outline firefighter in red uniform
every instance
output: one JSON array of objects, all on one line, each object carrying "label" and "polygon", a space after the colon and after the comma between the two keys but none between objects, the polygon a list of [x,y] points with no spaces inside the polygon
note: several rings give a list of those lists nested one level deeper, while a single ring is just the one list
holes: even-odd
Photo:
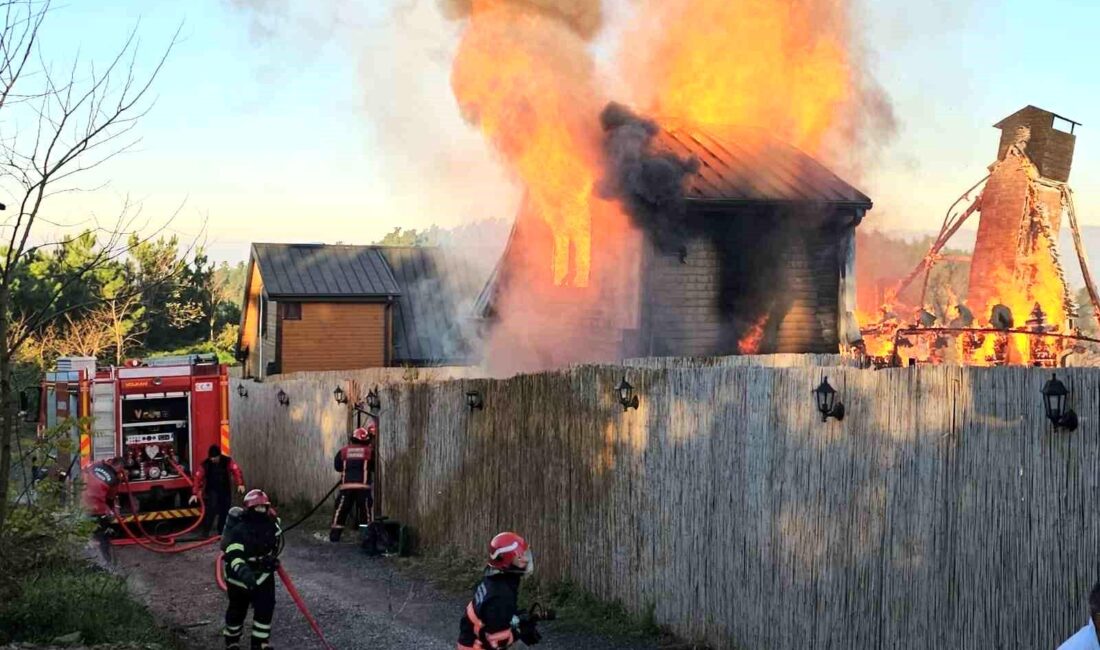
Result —
[{"label": "firefighter in red uniform", "polygon": [[373,461],[374,439],[377,433],[377,424],[371,421],[366,428],[359,427],[351,434],[351,443],[338,451],[334,459],[334,470],[340,473],[340,486],[329,537],[330,542],[339,542],[343,531],[344,525],[353,507],[357,509],[360,524],[370,523],[373,503],[370,476]]},{"label": "firefighter in red uniform", "polygon": [[216,530],[219,535],[223,532],[231,503],[231,483],[236,485],[238,494],[243,494],[245,490],[242,472],[239,466],[231,457],[223,455],[218,445],[210,445],[207,458],[196,470],[193,477],[193,495],[190,500],[191,505],[198,501],[199,494],[203,497],[205,510],[201,530],[201,537],[209,537],[211,526],[216,523]]},{"label": "firefighter in red uniform", "polygon": [[83,494],[83,503],[86,514],[95,520],[98,526],[93,536],[98,542],[105,560],[110,560],[109,545],[113,531],[111,526],[115,519],[116,502],[119,484],[123,478],[124,467],[122,458],[117,457],[96,462],[86,468],[85,486]]},{"label": "firefighter in red uniform", "polygon": [[228,600],[223,633],[227,650],[239,650],[245,619],[250,605],[253,611],[250,647],[254,650],[264,650],[270,648],[271,627],[275,604],[275,574],[279,565],[278,556],[283,543],[280,522],[265,492],[254,488],[244,496],[245,512],[227,527],[221,543]]},{"label": "firefighter in red uniform", "polygon": [[518,640],[528,645],[535,645],[541,638],[533,623],[522,622],[518,614],[518,595],[521,578],[533,571],[534,563],[530,549],[526,541],[519,535],[511,532],[502,532],[494,537],[489,543],[489,559],[483,580],[479,583],[460,623],[460,631],[456,650],[499,650],[508,648]]}]

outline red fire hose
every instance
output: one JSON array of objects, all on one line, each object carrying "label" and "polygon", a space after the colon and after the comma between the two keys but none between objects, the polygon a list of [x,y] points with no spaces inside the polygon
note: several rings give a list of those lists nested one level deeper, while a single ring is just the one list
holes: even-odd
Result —
[{"label": "red fire hose", "polygon": [[[154,552],[167,553],[179,553],[209,545],[217,541],[219,537],[214,537],[198,542],[181,546],[175,546],[177,538],[195,529],[201,522],[205,514],[205,502],[199,494],[200,513],[196,521],[182,531],[164,536],[152,535],[146,531],[137,515],[138,510],[135,498],[132,491],[127,490],[135,520],[136,525],[141,536],[135,535],[126,523],[122,515],[116,507],[114,511],[121,528],[130,540],[143,548]],[[193,486],[193,481],[180,466],[171,459],[168,459],[174,469],[186,480],[189,485]],[[124,473],[121,480],[129,487],[128,479]]]},{"label": "red fire hose", "polygon": [[176,546],[174,540],[169,544],[148,541],[145,537],[137,537],[125,522],[117,508],[115,508],[114,513],[120,526],[126,535],[136,544],[147,550],[155,552],[168,554],[184,552],[209,545],[219,541],[220,537],[214,537],[190,544]]},{"label": "red fire hose", "polygon": [[[334,650],[328,642],[315,619],[304,602],[284,567],[280,564],[277,569],[278,574],[289,594],[326,650]],[[218,555],[215,561],[215,579],[218,586],[223,592],[228,590],[225,580],[223,563],[224,553]]]},{"label": "red fire hose", "polygon": [[319,639],[326,650],[333,650],[332,646],[326,640],[318,624],[309,611],[303,600],[302,600],[284,567],[280,564],[277,569],[278,574],[289,594],[294,601],[298,608],[306,618],[310,626]]}]

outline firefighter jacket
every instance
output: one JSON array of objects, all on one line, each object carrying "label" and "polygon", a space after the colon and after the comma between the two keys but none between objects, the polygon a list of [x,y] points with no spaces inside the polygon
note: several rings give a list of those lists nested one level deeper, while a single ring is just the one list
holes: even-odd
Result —
[{"label": "firefighter jacket", "polygon": [[340,490],[359,489],[365,489],[370,487],[369,475],[373,454],[373,444],[352,444],[345,446],[336,453],[334,460],[334,470],[340,473]]},{"label": "firefighter jacket", "polygon": [[114,509],[120,480],[117,470],[105,461],[99,461],[89,466],[86,470],[86,483],[83,495],[83,504],[87,514],[97,516],[107,515]]},{"label": "firefighter jacket", "polygon": [[244,485],[243,475],[240,467],[231,457],[223,455],[220,462],[214,462],[209,458],[203,461],[194,473],[192,491],[195,496],[199,496],[206,492],[215,492],[228,495],[232,486],[231,482],[238,486]]},{"label": "firefighter jacket", "polygon": [[476,588],[472,599],[467,606],[464,615],[460,621],[460,632],[457,646],[459,650],[496,650],[510,647],[516,640],[513,623],[518,611],[518,594],[521,575],[508,573],[493,573],[487,575]]},{"label": "firefighter jacket", "polygon": [[224,552],[225,575],[227,583],[245,589],[250,589],[272,578],[272,574],[278,567],[277,557],[282,545],[280,521],[277,517],[248,509],[233,526],[227,526],[222,537],[221,547]]}]

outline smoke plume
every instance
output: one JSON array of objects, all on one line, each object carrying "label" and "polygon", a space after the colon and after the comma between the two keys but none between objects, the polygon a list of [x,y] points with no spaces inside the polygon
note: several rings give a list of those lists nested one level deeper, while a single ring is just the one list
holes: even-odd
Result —
[{"label": "smoke plume", "polygon": [[482,0],[439,0],[440,9],[446,17],[453,19],[467,18],[475,13],[498,6],[509,6],[525,14],[540,14],[566,25],[575,33],[587,40],[593,38],[599,31],[604,21],[602,0],[499,0],[495,2],[486,2]]},{"label": "smoke plume", "polygon": [[698,159],[692,158],[684,159],[670,152],[655,152],[650,145],[661,129],[655,121],[637,115],[625,106],[612,101],[600,114],[600,122],[604,132],[605,175],[599,187],[601,197],[620,199],[636,226],[641,228],[659,249],[666,252],[677,250],[682,244],[683,222],[685,207],[683,192],[684,179],[698,170]]}]

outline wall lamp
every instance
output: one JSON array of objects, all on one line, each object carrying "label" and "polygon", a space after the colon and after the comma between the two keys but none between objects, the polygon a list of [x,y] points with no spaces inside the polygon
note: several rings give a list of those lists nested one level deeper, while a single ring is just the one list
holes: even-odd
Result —
[{"label": "wall lamp", "polygon": [[466,403],[470,411],[481,410],[484,408],[484,401],[479,391],[476,390],[466,391]]},{"label": "wall lamp", "polygon": [[815,397],[816,405],[818,411],[821,415],[823,422],[827,422],[831,416],[839,421],[843,419],[845,412],[843,404],[836,401],[837,391],[829,384],[826,376],[818,387],[812,391]]},{"label": "wall lamp", "polygon": [[242,398],[248,398],[248,390],[244,387],[243,383],[239,383],[237,389],[237,394]]},{"label": "wall lamp", "polygon": [[1052,373],[1051,379],[1046,382],[1041,391],[1044,401],[1046,415],[1056,429],[1065,429],[1069,431],[1075,430],[1078,425],[1078,418],[1076,413],[1071,409],[1066,408],[1067,404],[1067,399],[1069,392],[1064,383],[1057,379],[1056,374]]},{"label": "wall lamp", "polygon": [[368,391],[366,398],[366,404],[368,409],[373,412],[377,412],[381,407],[380,397],[377,386]]},{"label": "wall lamp", "polygon": [[346,392],[339,385],[333,392],[334,398],[338,404],[343,405],[348,403],[348,397]]},{"label": "wall lamp", "polygon": [[624,376],[617,388],[618,395],[620,404],[623,406],[624,412],[632,408],[637,410],[639,406],[639,398],[634,392],[634,387],[628,382]]},{"label": "wall lamp", "polygon": [[279,404],[283,406],[288,406],[290,402],[288,394],[283,390],[281,389],[277,392],[276,396]]}]

